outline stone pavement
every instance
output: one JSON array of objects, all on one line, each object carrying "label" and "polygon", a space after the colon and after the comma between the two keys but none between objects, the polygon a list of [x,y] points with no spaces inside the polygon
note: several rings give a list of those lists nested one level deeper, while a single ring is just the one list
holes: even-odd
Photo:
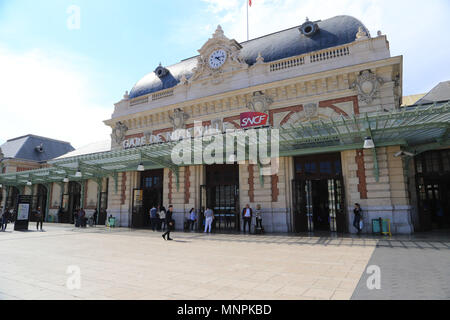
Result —
[{"label": "stone pavement", "polygon": [[367,281],[370,275],[365,273],[361,279],[351,299],[358,300],[427,300],[431,299],[436,300],[450,300],[450,241],[406,241],[399,241],[404,244],[395,246],[379,245],[376,249],[368,265],[374,265],[379,266],[381,278],[381,286],[380,290],[369,290],[367,286]]},{"label": "stone pavement", "polygon": [[[209,235],[193,233],[173,233],[174,242],[164,241],[159,232],[99,228],[76,229],[68,225],[47,225],[44,232],[12,232],[0,233],[0,299],[47,299],[56,300],[91,299],[200,300],[211,300],[234,299],[251,300],[350,299],[358,285],[363,280],[366,268],[378,243],[387,247],[391,241],[380,241],[375,237],[319,237],[284,235]],[[81,289],[70,290],[66,285],[73,275],[66,273],[69,266],[77,266],[81,272]],[[443,253],[448,254],[449,241],[441,244]]]}]

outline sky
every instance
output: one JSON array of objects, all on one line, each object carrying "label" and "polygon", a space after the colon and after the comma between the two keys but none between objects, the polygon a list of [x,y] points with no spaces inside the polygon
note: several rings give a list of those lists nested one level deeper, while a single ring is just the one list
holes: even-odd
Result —
[{"label": "sky", "polygon": [[[12,138],[28,134],[34,134],[71,142],[75,148],[94,142],[110,139],[111,129],[102,123],[111,117],[115,105],[136,82],[160,64],[171,65],[183,59],[197,55],[197,51],[211,36],[220,23],[227,37],[242,41],[246,41],[246,0],[65,0],[0,0],[0,144]],[[450,1],[444,0],[254,0],[249,12],[250,39],[302,24],[307,16],[311,20],[322,20],[343,14],[355,16],[376,36],[378,29],[388,36],[392,56],[404,55],[404,95],[425,93],[442,81],[450,80],[450,38],[448,34],[450,27]]]}]

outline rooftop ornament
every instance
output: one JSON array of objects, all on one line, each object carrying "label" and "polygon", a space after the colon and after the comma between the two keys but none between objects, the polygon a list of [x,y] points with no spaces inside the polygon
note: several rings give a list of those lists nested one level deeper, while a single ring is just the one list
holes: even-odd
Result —
[{"label": "rooftop ornament", "polygon": [[158,67],[154,71],[157,76],[161,79],[165,77],[169,72],[169,70],[167,68],[163,67],[161,63],[160,63]]},{"label": "rooftop ornament", "polygon": [[301,25],[300,28],[300,32],[304,35],[308,37],[311,37],[319,31],[319,27],[317,23],[315,22],[309,21],[308,16],[306,19],[306,22]]}]

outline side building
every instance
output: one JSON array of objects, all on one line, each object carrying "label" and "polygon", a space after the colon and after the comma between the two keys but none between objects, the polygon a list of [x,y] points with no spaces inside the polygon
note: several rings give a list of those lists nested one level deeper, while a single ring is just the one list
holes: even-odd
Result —
[{"label": "side building", "polygon": [[[48,167],[47,161],[68,153],[74,150],[70,143],[53,139],[29,134],[25,136],[15,138],[8,141],[0,146],[0,170],[1,174],[11,174],[28,172]],[[0,202],[3,207],[8,208],[15,208],[18,194],[33,195],[33,210],[40,206],[43,212],[47,212],[49,200],[48,197],[50,194],[49,190],[52,186],[52,183],[48,183],[31,185],[24,184],[14,180],[7,184],[0,184]]]}]

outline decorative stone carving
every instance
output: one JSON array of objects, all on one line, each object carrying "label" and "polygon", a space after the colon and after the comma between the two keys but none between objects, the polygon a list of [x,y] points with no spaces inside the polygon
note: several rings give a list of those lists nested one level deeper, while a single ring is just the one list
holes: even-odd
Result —
[{"label": "decorative stone carving", "polygon": [[355,82],[351,85],[351,89],[355,88],[357,89],[360,101],[362,101],[368,104],[372,102],[379,90],[384,81],[369,70],[365,70],[360,73]]},{"label": "decorative stone carving", "polygon": [[186,76],[183,74],[180,79],[180,81],[179,85],[186,85],[188,84],[188,80]]},{"label": "decorative stone carving", "polygon": [[[201,79],[207,79],[211,80],[213,84],[220,84],[224,79],[224,74],[235,70],[246,69],[249,67],[245,61],[240,56],[240,51],[242,47],[237,41],[226,38],[220,24],[212,37],[197,51],[201,54],[197,59],[197,65],[193,70],[193,75],[190,79],[189,82],[195,81]],[[226,54],[226,60],[221,67],[213,68],[208,63],[210,55],[217,50],[223,50]]]},{"label": "decorative stone carving", "polygon": [[270,105],[273,103],[273,99],[270,97],[266,96],[263,92],[259,91],[254,93],[252,98],[250,102],[247,104],[247,108],[255,112],[268,113]]},{"label": "decorative stone carving", "polygon": [[215,119],[211,121],[211,127],[212,129],[216,129],[220,131],[221,132],[225,131],[224,130],[223,121],[223,119]]},{"label": "decorative stone carving", "polygon": [[264,63],[264,59],[261,54],[261,52],[259,52],[257,57],[256,60],[256,64],[262,64]]},{"label": "decorative stone carving", "polygon": [[117,144],[120,144],[125,138],[126,132],[128,131],[128,127],[126,125],[119,121],[120,122],[117,122],[115,127],[112,132],[112,137]]},{"label": "decorative stone carving", "polygon": [[305,104],[303,108],[303,115],[304,117],[309,119],[312,118],[317,117],[318,113],[318,104],[314,103],[308,103],[310,104]]},{"label": "decorative stone carving", "polygon": [[173,127],[174,131],[178,130],[179,129],[184,129],[186,120],[189,118],[189,115],[183,111],[184,110],[177,108],[179,109],[175,109],[174,112],[173,116],[170,116],[169,114],[169,119],[171,120]]},{"label": "decorative stone carving", "polygon": [[146,131],[145,133],[144,131],[144,136],[146,140],[146,141],[150,141],[153,134],[153,132],[151,131]]},{"label": "decorative stone carving", "polygon": [[129,100],[129,95],[128,91],[126,91],[123,97],[124,100]]},{"label": "decorative stone carving", "polygon": [[0,149],[0,159],[3,159],[4,158],[4,154],[1,148]]},{"label": "decorative stone carving", "polygon": [[367,33],[365,31],[363,27],[361,26],[360,26],[356,35],[356,39],[357,41],[360,40],[364,40],[369,38]]}]

